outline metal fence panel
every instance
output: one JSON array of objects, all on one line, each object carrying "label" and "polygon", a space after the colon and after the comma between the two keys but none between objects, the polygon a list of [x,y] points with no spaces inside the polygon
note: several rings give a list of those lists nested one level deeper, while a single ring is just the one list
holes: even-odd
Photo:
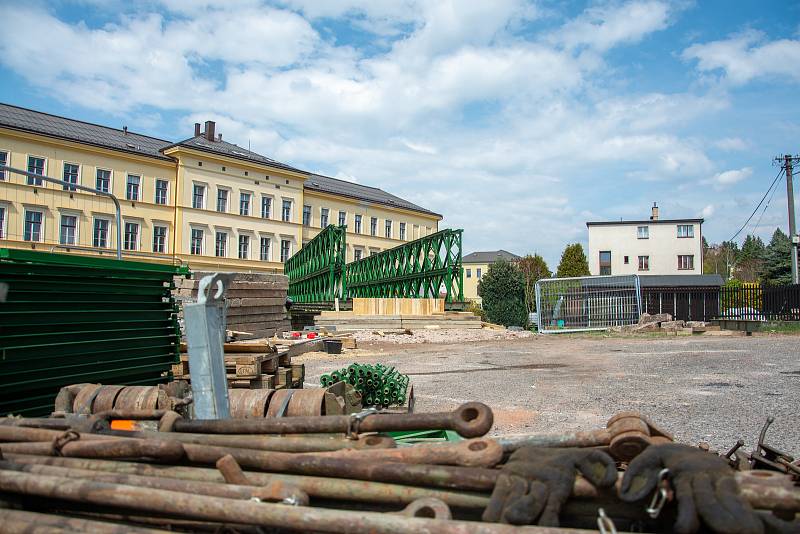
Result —
[{"label": "metal fence panel", "polygon": [[542,279],[536,283],[536,294],[539,332],[546,333],[599,330],[615,326],[622,326],[637,323],[642,309],[639,279],[638,275],[612,276],[587,277]]}]

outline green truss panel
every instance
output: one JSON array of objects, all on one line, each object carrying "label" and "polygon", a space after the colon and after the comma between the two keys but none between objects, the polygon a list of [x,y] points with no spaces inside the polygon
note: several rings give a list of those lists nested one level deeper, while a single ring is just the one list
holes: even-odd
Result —
[{"label": "green truss panel", "polygon": [[302,247],[297,253],[287,260],[283,270],[289,279],[289,296],[294,302],[303,303],[331,302],[338,298],[343,298],[346,290],[345,279],[346,226],[329,225],[313,239]]}]

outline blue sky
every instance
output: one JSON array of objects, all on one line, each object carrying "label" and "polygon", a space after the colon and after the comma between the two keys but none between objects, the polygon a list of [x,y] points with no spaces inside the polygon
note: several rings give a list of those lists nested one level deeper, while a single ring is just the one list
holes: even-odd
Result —
[{"label": "blue sky", "polygon": [[[704,2],[645,0],[579,3],[521,1],[309,0],[206,2],[202,0],[0,2],[0,16],[5,22],[0,41],[0,101],[174,140],[190,136],[193,122],[214,119],[227,140],[306,169],[386,189],[445,215],[443,227],[464,228],[464,251],[504,249],[520,254],[539,251],[553,267],[566,243],[587,241],[585,221],[645,217],[656,200],[664,218],[705,216],[704,233],[712,243],[728,239],[742,225],[775,176],[774,155],[800,152],[800,4],[793,2]],[[785,185],[781,183],[762,218],[760,212],[746,230],[768,239],[776,226],[787,227]]]}]

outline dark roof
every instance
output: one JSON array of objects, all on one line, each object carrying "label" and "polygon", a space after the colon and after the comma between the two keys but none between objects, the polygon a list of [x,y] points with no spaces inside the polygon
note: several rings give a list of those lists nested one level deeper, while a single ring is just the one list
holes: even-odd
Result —
[{"label": "dark roof", "polygon": [[507,251],[500,249],[502,250],[492,251],[474,252],[467,255],[462,258],[462,263],[492,263],[500,259],[508,261],[515,261],[521,259],[521,257]]},{"label": "dark roof", "polygon": [[702,224],[705,220],[701,218],[687,218],[685,219],[670,219],[648,220],[634,220],[606,221],[586,222],[587,227],[592,226],[619,225],[632,225],[661,224],[698,223]]},{"label": "dark roof", "polygon": [[131,132],[89,123],[6,104],[0,103],[0,127],[44,135],[50,137],[78,142],[100,147],[132,153],[164,160],[172,160],[159,152],[162,148],[169,145],[168,141]]},{"label": "dark roof", "polygon": [[182,146],[209,153],[221,155],[258,164],[260,164],[301,173],[306,174],[310,173],[277,161],[234,144],[218,139],[211,141],[200,135],[172,144],[165,146],[161,151],[177,146]]},{"label": "dark roof", "polygon": [[316,174],[312,174],[305,182],[304,189],[343,196],[389,206],[442,217],[441,215],[377,188]]},{"label": "dark roof", "polygon": [[687,274],[685,275],[639,275],[640,283],[640,287],[717,287],[723,285],[724,282],[722,276],[718,274],[705,274],[701,275]]}]

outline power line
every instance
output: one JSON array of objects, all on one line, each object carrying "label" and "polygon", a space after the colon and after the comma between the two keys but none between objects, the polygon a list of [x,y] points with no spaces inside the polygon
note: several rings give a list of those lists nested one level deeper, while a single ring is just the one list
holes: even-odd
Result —
[{"label": "power line", "polygon": [[730,242],[735,240],[738,236],[745,228],[759,209],[777,181],[778,181],[784,172],[784,168],[781,168],[770,186],[753,211],[742,226],[728,241]]},{"label": "power line", "polygon": [[769,199],[762,210],[758,220],[752,228],[752,230],[754,233],[757,229],[766,211],[771,203],[771,201],[774,197],[774,196],[778,189],[778,182],[775,182],[775,186],[772,190],[772,194],[770,195]]}]

